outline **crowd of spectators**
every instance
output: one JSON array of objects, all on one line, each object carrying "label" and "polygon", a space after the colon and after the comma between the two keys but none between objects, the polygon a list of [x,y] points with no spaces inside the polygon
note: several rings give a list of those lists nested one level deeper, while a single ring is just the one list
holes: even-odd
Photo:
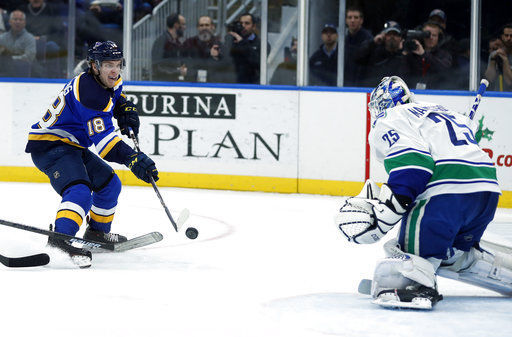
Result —
[{"label": "crowd of spectators", "polygon": [[[470,49],[469,38],[456,39],[447,31],[448,17],[442,9],[433,9],[423,23],[409,29],[403,29],[398,22],[390,20],[373,36],[371,32],[363,27],[364,21],[364,14],[362,9],[356,6],[349,6],[346,11],[345,23],[344,70],[344,86],[362,87],[374,87],[383,76],[398,75],[405,79],[410,87],[418,89],[436,89],[467,90],[469,86],[469,59]],[[482,37],[489,40],[489,49],[485,48],[480,66],[481,76],[487,78],[491,83],[491,89],[512,91],[512,24],[506,24],[496,36]],[[321,32],[321,44],[318,50],[312,53],[309,60],[309,85],[336,86],[337,70],[336,56],[337,52],[336,44],[330,41],[329,36],[338,32],[335,26],[326,24]]]},{"label": "crowd of spectators", "polygon": [[[0,34],[6,34],[0,40],[1,59],[0,68],[0,76],[66,78],[66,66],[68,51],[67,41],[68,17],[69,0],[6,0],[0,2]],[[75,56],[78,61],[85,58],[89,46],[97,41],[114,40],[122,44],[122,22],[123,0],[76,0],[76,17]],[[133,4],[135,21],[150,13],[162,0],[134,0]],[[30,43],[31,49],[35,39],[35,51],[27,54],[25,50]]]},{"label": "crowd of spectators", "polygon": [[[258,35],[257,20],[255,16],[249,13],[245,13],[240,16],[239,20],[228,26],[228,32],[224,38],[224,43],[216,33],[216,28],[211,17],[207,16],[200,16],[196,26],[197,34],[185,40],[186,18],[176,12],[167,17],[165,30],[156,40],[153,44],[151,53],[152,65],[152,80],[165,81],[178,81],[256,84],[260,83],[260,59],[261,41]],[[267,45],[267,52],[270,53],[270,45]]]},{"label": "crowd of spectators", "polygon": [[[390,17],[383,27],[376,28],[375,12],[380,11],[383,16],[390,14],[374,7],[368,21],[362,8],[357,5],[349,5],[346,10],[345,25],[342,29],[331,22],[322,23],[317,49],[313,48],[309,53],[308,66],[308,86],[338,86],[338,49],[339,34],[344,34],[344,55],[343,86],[356,87],[373,87],[383,76],[398,75],[405,79],[411,88],[468,90],[470,68],[469,63],[470,47],[469,36],[460,38],[460,20],[449,21],[446,12],[440,8],[430,9],[423,19],[398,14]],[[258,17],[245,12],[226,27],[227,33],[222,37],[212,18],[206,15],[202,16],[187,29],[186,17],[175,12],[167,17],[166,24],[152,45],[150,79],[158,81],[174,81],[260,84],[260,42]],[[65,78],[68,52],[67,39],[67,0],[10,0],[0,2],[0,76]],[[77,60],[84,59],[89,46],[96,41],[114,40],[122,45],[122,24],[124,0],[77,0],[75,47],[74,53]],[[481,76],[490,80],[490,90],[512,91],[512,23],[503,26],[500,30],[482,29]],[[297,40],[295,36],[284,50],[284,60],[275,68],[268,68],[270,84],[295,85],[297,80]],[[134,22],[147,15],[163,0],[133,0]],[[267,55],[272,47],[267,44]],[[415,25],[410,25],[413,19],[417,21]],[[314,42],[314,36],[308,38]]]}]

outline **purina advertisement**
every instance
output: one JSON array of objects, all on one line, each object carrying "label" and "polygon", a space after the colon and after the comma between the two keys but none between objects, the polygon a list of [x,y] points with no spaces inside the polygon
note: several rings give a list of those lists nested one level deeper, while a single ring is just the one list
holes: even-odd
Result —
[{"label": "purina advertisement", "polygon": [[[355,195],[360,190],[367,174],[379,183],[386,180],[385,171],[366,150],[366,91],[354,91],[280,90],[204,87],[125,85],[125,91],[129,99],[137,105],[141,119],[140,148],[154,159],[161,174],[159,186],[171,186],[331,194],[336,195]],[[2,82],[0,86],[0,98],[2,102],[2,120],[0,138],[2,153],[0,160],[0,181],[45,181],[45,177],[35,169],[29,155],[24,152],[28,131],[31,125],[38,121],[63,87],[65,83],[33,83]],[[496,165],[501,188],[505,191],[501,204],[512,208],[512,134],[509,129],[512,124],[512,97],[500,97],[495,93],[488,93],[483,98],[479,108],[480,133],[476,135],[480,145],[489,155]],[[473,95],[417,94],[418,100],[435,102],[458,111],[469,109],[474,99]],[[136,180],[124,166],[112,164],[126,184],[137,184]],[[132,141],[123,136],[130,146]]]},{"label": "purina advertisement", "polygon": [[283,93],[266,90],[223,90],[208,88],[177,88],[171,91],[166,88],[161,88],[134,87],[130,86],[126,91],[127,98],[138,106],[141,123],[141,147],[158,162],[162,170],[176,172],[262,176],[291,178],[296,177],[298,136],[296,107],[298,106],[298,96],[296,92]]}]

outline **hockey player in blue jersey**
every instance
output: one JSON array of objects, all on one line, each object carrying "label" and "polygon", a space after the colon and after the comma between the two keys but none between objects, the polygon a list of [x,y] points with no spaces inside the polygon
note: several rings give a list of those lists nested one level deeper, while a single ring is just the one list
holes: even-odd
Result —
[{"label": "hockey player in blue jersey", "polygon": [[371,94],[369,108],[372,118],[372,129],[369,136],[369,142],[379,161],[382,161],[389,176],[387,182],[379,187],[369,179],[358,196],[346,200],[336,217],[336,224],[348,240],[360,244],[370,244],[378,241],[399,222],[401,222],[398,238],[385,243],[386,258],[378,262],[374,272],[371,290],[375,303],[387,307],[399,307],[429,309],[442,298],[437,289],[436,274],[490,289],[512,297],[512,261],[498,252],[489,252],[480,247],[479,242],[487,226],[494,217],[500,193],[493,162],[477,144],[467,116],[450,110],[440,105],[426,102],[417,102],[402,79],[394,76],[385,78]]},{"label": "hockey player in blue jersey", "polygon": [[[121,190],[121,181],[106,161],[124,164],[140,179],[149,183],[151,177],[158,181],[158,172],[154,162],[144,153],[135,151],[116,134],[112,118],[115,118],[122,134],[127,134],[130,127],[137,135],[140,124],[136,108],[123,94],[121,73],[124,63],[122,50],[112,41],[97,42],[88,52],[89,69],[72,79],[62,90],[39,121],[33,125],[29,133],[26,152],[30,153],[35,166],[49,177],[52,188],[63,197],[55,219],[55,231],[71,235],[75,235],[86,218],[90,218],[83,238],[105,242],[126,242],[126,237],[110,232],[119,194]],[[89,251],[74,247],[67,241],[50,238],[48,244],[69,254],[74,263],[81,267],[91,266],[92,255]],[[96,154],[87,149],[94,144]]]}]

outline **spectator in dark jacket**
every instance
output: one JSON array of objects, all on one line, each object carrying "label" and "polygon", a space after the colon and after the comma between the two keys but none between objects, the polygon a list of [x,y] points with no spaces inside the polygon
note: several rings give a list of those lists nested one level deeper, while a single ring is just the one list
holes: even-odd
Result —
[{"label": "spectator in dark jacket", "polygon": [[356,52],[360,48],[364,41],[372,39],[373,35],[366,29],[362,27],[364,20],[362,9],[355,7],[347,7],[346,20],[347,30],[345,38],[344,78],[344,86],[358,86],[361,82],[364,70],[363,66],[355,62]]},{"label": "spectator in dark jacket", "polygon": [[309,62],[310,77],[309,82],[310,85],[330,86],[337,86],[337,68],[338,50],[337,46],[338,36],[337,30],[335,26],[331,24],[325,24],[320,35],[323,43],[315,53],[310,57]]},{"label": "spectator in dark jacket", "polygon": [[387,21],[384,26],[384,30],[382,31],[372,39],[365,41],[356,53],[356,62],[365,66],[364,75],[361,84],[368,87],[373,87],[380,82],[383,77],[395,75],[403,77],[405,72],[405,66],[404,57],[402,51],[403,40],[401,36],[401,27],[394,21]]},{"label": "spectator in dark jacket", "polygon": [[416,48],[411,52],[406,52],[407,72],[408,72],[407,79],[411,86],[417,89],[450,89],[451,83],[449,79],[454,73],[449,71],[452,66],[452,55],[447,51],[438,46],[441,37],[442,29],[436,22],[428,22],[423,25],[422,31],[430,32],[430,36],[421,41],[415,40]]},{"label": "spectator in dark jacket", "polygon": [[[249,83],[256,84],[260,83],[260,61],[261,41],[256,32],[257,30],[256,19],[251,13],[245,13],[240,16],[239,20],[241,31],[237,31],[237,29],[229,31],[226,40],[226,47],[229,51],[234,63],[237,81],[239,83]],[[267,55],[270,51],[270,45],[267,45]]]},{"label": "spectator in dark jacket", "polygon": [[185,62],[185,53],[183,49],[183,37],[186,26],[186,22],[184,17],[176,13],[169,16],[166,20],[166,30],[157,38],[153,44],[151,53],[152,57],[152,79],[159,81],[180,81],[189,80],[188,68]]},{"label": "spectator in dark jacket", "polygon": [[62,64],[65,61],[60,59],[65,57],[66,44],[67,40],[62,38],[65,34],[65,27],[61,16],[57,7],[43,0],[29,0],[29,4],[23,7],[26,14],[26,19],[27,23],[26,27],[27,31],[34,35],[36,42],[36,52],[37,66],[33,75],[35,77],[64,77]]}]

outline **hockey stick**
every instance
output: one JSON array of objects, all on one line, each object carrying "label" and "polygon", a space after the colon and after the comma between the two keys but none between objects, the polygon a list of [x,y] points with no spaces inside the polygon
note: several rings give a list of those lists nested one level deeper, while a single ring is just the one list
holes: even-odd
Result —
[{"label": "hockey stick", "polygon": [[[150,182],[159,200],[176,232],[178,232],[181,227],[187,220],[190,214],[188,209],[183,209],[178,218],[177,223],[173,218],[161,195],[157,186],[152,176],[150,176]],[[132,129],[133,128],[128,127],[129,134],[134,144],[137,151],[141,153],[138,141]]]},{"label": "hockey stick", "polygon": [[89,248],[100,248],[106,250],[118,252],[136,248],[144,246],[161,241],[163,237],[161,233],[155,232],[149,233],[120,243],[98,242],[61,233],[21,224],[5,220],[0,219],[0,225],[2,225],[52,237],[68,241],[72,243],[77,243]]},{"label": "hockey stick", "polygon": [[481,98],[485,92],[487,87],[489,83],[486,79],[482,79],[480,83],[480,86],[477,92],[474,103],[470,111],[468,116],[470,120],[473,120],[475,116],[476,112],[481,100]]},{"label": "hockey stick", "polygon": [[7,257],[3,255],[0,255],[0,263],[7,267],[15,267],[13,268],[22,267],[31,267],[47,265],[49,263],[50,259],[48,255],[43,253],[33,255],[21,257]]}]

